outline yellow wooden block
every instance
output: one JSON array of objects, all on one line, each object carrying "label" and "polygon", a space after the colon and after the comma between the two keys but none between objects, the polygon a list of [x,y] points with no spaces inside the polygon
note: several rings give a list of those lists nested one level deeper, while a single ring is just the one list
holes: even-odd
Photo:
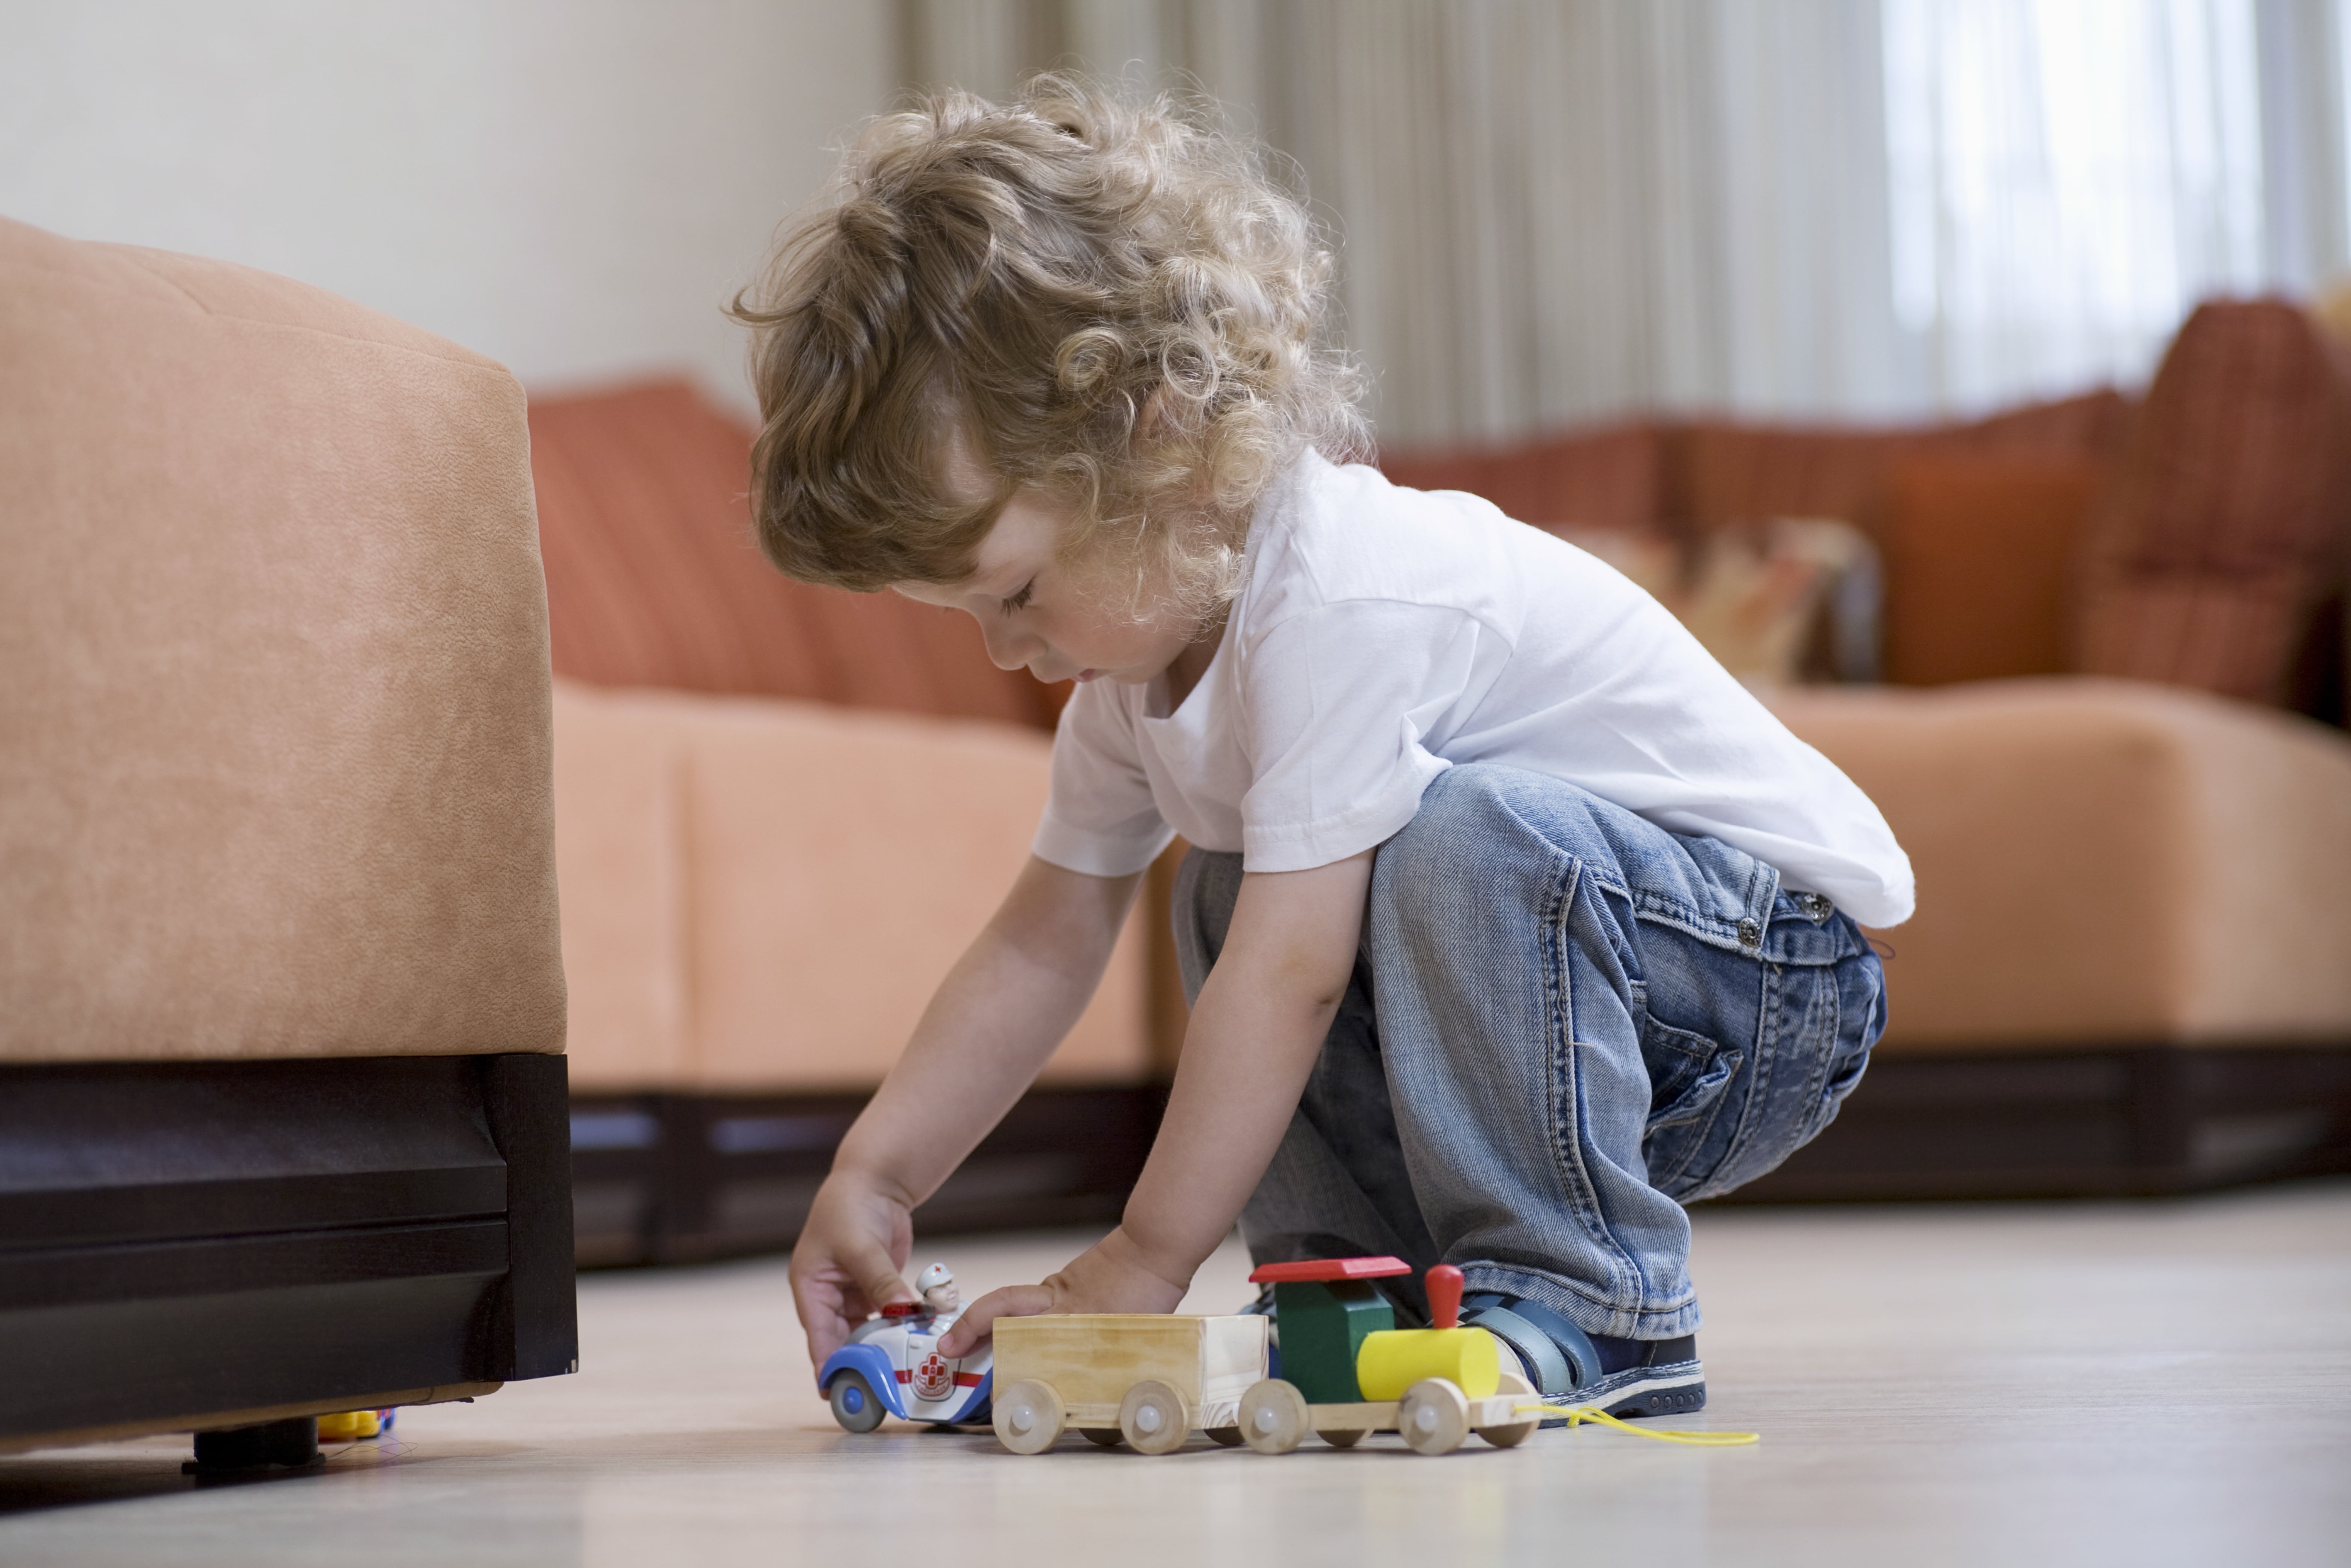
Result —
[{"label": "yellow wooden block", "polygon": [[1488,1331],[1476,1328],[1383,1331],[1366,1336],[1356,1356],[1356,1380],[1364,1401],[1397,1401],[1413,1384],[1433,1377],[1442,1377],[1459,1386],[1468,1398],[1483,1399],[1497,1392],[1501,1369],[1494,1338]]}]

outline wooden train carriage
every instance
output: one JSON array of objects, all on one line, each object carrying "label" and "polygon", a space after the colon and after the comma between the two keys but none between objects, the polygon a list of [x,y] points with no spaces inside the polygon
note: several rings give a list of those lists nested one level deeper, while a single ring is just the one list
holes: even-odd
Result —
[{"label": "wooden train carriage", "polygon": [[995,1325],[993,1425],[1001,1442],[1016,1453],[1041,1452],[1072,1427],[1098,1442],[1123,1440],[1144,1453],[1166,1452],[1179,1446],[1192,1430],[1204,1430],[1222,1441],[1238,1444],[1240,1398],[1268,1374],[1269,1322],[1262,1316],[1164,1316],[1153,1314],[1061,1314],[999,1319]]}]

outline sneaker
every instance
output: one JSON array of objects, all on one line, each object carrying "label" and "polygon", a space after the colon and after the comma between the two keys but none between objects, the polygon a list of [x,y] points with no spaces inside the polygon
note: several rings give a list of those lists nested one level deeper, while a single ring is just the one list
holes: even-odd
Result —
[{"label": "sneaker", "polygon": [[1485,1328],[1514,1351],[1544,1403],[1564,1410],[1593,1408],[1616,1416],[1681,1414],[1704,1408],[1706,1392],[1694,1335],[1660,1342],[1590,1335],[1550,1309],[1523,1299],[1487,1292],[1465,1298],[1460,1317],[1462,1324]]}]

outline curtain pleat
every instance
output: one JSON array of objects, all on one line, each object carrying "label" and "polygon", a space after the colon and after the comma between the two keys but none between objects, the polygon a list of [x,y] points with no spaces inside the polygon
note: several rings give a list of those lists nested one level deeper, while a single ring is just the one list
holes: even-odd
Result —
[{"label": "curtain pleat", "polygon": [[1340,246],[1342,333],[1373,372],[1378,431],[1393,447],[1490,442],[1635,411],[1881,419],[1956,413],[2145,375],[2180,319],[2206,294],[2321,285],[2346,267],[2342,0],[903,0],[909,79],[1002,94],[1024,68],[1057,62],[1206,89],[1248,130],[1291,157]]}]

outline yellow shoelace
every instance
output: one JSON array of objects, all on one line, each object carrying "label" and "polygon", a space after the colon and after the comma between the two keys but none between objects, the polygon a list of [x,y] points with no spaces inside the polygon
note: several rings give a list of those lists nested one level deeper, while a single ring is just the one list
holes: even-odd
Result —
[{"label": "yellow shoelace", "polygon": [[1521,1405],[1515,1406],[1515,1414],[1538,1413],[1553,1418],[1563,1415],[1570,1428],[1585,1422],[1593,1422],[1651,1440],[1702,1448],[1726,1448],[1759,1444],[1761,1434],[1747,1432],[1710,1432],[1653,1429],[1637,1426],[1593,1407],[1564,1409],[1546,1405]]}]

